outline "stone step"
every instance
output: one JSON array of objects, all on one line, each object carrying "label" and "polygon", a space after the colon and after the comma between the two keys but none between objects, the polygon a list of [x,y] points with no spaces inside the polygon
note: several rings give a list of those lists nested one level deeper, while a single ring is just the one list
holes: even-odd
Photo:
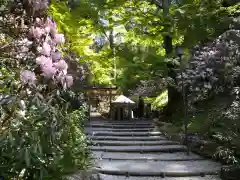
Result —
[{"label": "stone step", "polygon": [[114,146],[130,146],[134,145],[145,146],[164,145],[175,145],[180,143],[178,142],[176,142],[167,140],[151,141],[143,141],[139,140],[133,141],[122,141],[116,140],[118,141],[101,140],[93,140],[92,143],[92,145],[97,145]]},{"label": "stone step", "polygon": [[218,163],[211,161],[207,160],[195,161],[180,161],[176,162],[172,161],[152,161],[142,162],[130,160],[115,160],[111,161],[107,160],[99,160],[98,165],[100,168],[95,169],[99,172],[99,173],[113,175],[117,175],[140,176],[149,176],[180,177],[195,176],[214,175],[218,175],[220,171],[221,167],[222,166]]},{"label": "stone step", "polygon": [[154,122],[152,121],[89,121],[91,122],[86,122],[86,124],[99,124],[114,125],[129,125],[144,124],[154,124]]},{"label": "stone step", "polygon": [[144,138],[141,136],[129,136],[131,137],[125,136],[89,136],[90,139],[95,140],[109,140],[116,141],[114,140],[125,141],[134,141],[138,140],[145,141],[153,141],[166,140],[167,138],[163,136],[154,136],[144,137]]},{"label": "stone step", "polygon": [[126,125],[122,124],[115,124],[117,125],[111,124],[113,125],[107,124],[86,124],[85,127],[101,127],[112,128],[116,128],[121,129],[119,128],[124,129],[129,128],[133,129],[138,128],[152,128],[155,126],[151,124],[130,124]]},{"label": "stone step", "polygon": [[160,132],[116,132],[100,131],[93,131],[95,132],[90,132],[86,133],[87,135],[100,136],[148,136],[146,137],[150,136],[154,136],[163,134]]},{"label": "stone step", "polygon": [[90,149],[94,151],[98,151],[113,152],[171,152],[181,152],[186,151],[186,147],[182,145],[166,145],[148,146],[140,146],[135,145],[131,146],[90,146]]},{"label": "stone step", "polygon": [[119,132],[144,132],[153,131],[154,128],[134,128],[130,129],[132,128],[129,129],[125,128],[127,129],[121,128],[123,129],[119,128],[121,129],[115,128],[103,128],[105,127],[101,128],[97,128],[93,127],[94,128],[90,127],[86,127],[84,130],[85,132],[98,131],[104,131]]},{"label": "stone step", "polygon": [[195,176],[187,177],[164,177],[166,178],[158,177],[154,177],[140,176],[142,177],[136,176],[132,176],[128,177],[124,175],[117,175],[119,176],[113,175],[99,174],[100,179],[103,180],[221,180],[219,176],[215,175],[208,175],[204,177]]},{"label": "stone step", "polygon": [[203,160],[204,158],[196,154],[192,153],[191,152],[189,156],[184,152],[166,153],[157,153],[159,152],[151,153],[137,153],[132,152],[128,153],[120,152],[107,152],[97,151],[93,151],[93,154],[95,158],[105,159],[120,160],[150,160],[169,161],[178,161],[197,160]]}]

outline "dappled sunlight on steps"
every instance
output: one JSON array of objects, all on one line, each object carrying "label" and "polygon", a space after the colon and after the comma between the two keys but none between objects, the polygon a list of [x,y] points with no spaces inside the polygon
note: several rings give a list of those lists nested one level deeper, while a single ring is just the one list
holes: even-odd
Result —
[{"label": "dappled sunlight on steps", "polygon": [[202,157],[193,153],[188,156],[186,154],[186,147],[176,142],[168,140],[161,132],[155,131],[153,121],[122,121],[124,122],[109,121],[103,120],[105,121],[90,121],[85,126],[85,132],[91,140],[89,146],[97,163],[97,170],[101,179],[104,180],[156,180],[164,178],[164,180],[221,180],[218,176],[222,165],[214,161],[205,159]]}]

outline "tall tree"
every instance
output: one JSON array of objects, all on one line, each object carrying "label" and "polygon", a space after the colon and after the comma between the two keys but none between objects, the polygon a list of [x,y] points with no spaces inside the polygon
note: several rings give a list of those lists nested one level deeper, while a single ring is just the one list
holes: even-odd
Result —
[{"label": "tall tree", "polygon": [[[113,45],[116,50],[117,78],[117,84],[125,88],[133,88],[138,83],[141,78],[148,79],[157,77],[160,78],[159,73],[152,73],[152,71],[156,72],[158,69],[162,70],[162,76],[166,76],[166,62],[173,61],[170,59],[176,55],[172,47],[180,44],[184,46],[186,50],[192,47],[197,43],[212,37],[216,37],[227,29],[229,20],[227,9],[223,7],[221,0],[209,1],[205,0],[201,1],[190,0],[178,1],[173,1],[169,6],[169,13],[166,15],[163,10],[163,5],[160,0],[133,0],[129,1],[117,0],[99,1],[95,0],[79,1],[76,7],[69,9],[67,2],[55,3],[52,7],[53,16],[57,17],[62,25],[62,30],[66,31],[71,41],[68,45],[77,52],[82,52],[81,61],[85,61],[90,63],[94,75],[93,82],[103,84],[110,84],[114,83],[112,74],[114,66],[114,60]],[[128,81],[124,80],[124,76],[132,77],[133,81]],[[169,45],[166,52],[163,48]],[[164,57],[168,52],[168,58]],[[170,42],[164,44],[164,37],[166,42]]]}]

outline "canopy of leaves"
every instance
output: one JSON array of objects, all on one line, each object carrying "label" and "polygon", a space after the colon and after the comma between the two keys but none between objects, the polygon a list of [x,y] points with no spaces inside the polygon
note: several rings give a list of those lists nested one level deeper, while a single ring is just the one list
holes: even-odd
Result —
[{"label": "canopy of leaves", "polygon": [[[197,43],[213,37],[216,37],[221,34],[229,27],[229,23],[231,19],[228,15],[236,12],[237,7],[232,6],[224,8],[221,0],[214,1],[202,0],[204,1],[189,0],[185,0],[180,3],[172,2],[169,8],[169,14],[166,16],[160,4],[156,1],[140,0],[124,1],[120,0],[116,1],[107,0],[103,1],[86,1],[74,1],[70,4],[66,1],[56,2],[52,4],[50,12],[60,25],[59,27],[61,31],[65,32],[70,40],[66,46],[81,56],[80,61],[87,62],[91,65],[91,79],[93,83],[109,85],[115,84],[124,90],[135,88],[138,83],[142,80],[147,80],[158,79],[167,75],[164,59],[165,54],[163,42],[164,37],[167,33],[172,36],[174,45],[181,44],[185,47],[187,53],[187,49],[192,47]],[[114,62],[116,65],[116,71],[117,77],[115,82],[114,78]]]}]

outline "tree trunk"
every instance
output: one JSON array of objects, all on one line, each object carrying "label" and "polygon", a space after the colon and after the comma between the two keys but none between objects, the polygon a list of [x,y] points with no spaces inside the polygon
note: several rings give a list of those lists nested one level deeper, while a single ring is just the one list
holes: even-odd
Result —
[{"label": "tree trunk", "polygon": [[[163,109],[163,114],[167,116],[171,116],[175,111],[176,113],[176,111],[178,107],[180,101],[181,103],[181,94],[170,84],[168,84],[168,104],[164,110]],[[164,40],[166,55],[166,57],[171,54],[173,50],[172,39],[169,35],[166,35]],[[168,77],[170,77],[173,81],[175,84],[176,80],[176,74],[174,70],[176,68],[174,64],[170,62],[167,64],[168,72]]]},{"label": "tree trunk", "polygon": [[[169,116],[171,116],[180,106],[181,101],[182,101],[181,97],[181,93],[177,91],[177,89],[170,84],[168,84],[168,104],[165,109],[164,111],[164,115]],[[174,72],[174,68],[175,68],[173,64],[170,63],[166,66],[168,66],[168,77],[170,77],[174,82],[175,84],[176,80],[176,73]]]}]

